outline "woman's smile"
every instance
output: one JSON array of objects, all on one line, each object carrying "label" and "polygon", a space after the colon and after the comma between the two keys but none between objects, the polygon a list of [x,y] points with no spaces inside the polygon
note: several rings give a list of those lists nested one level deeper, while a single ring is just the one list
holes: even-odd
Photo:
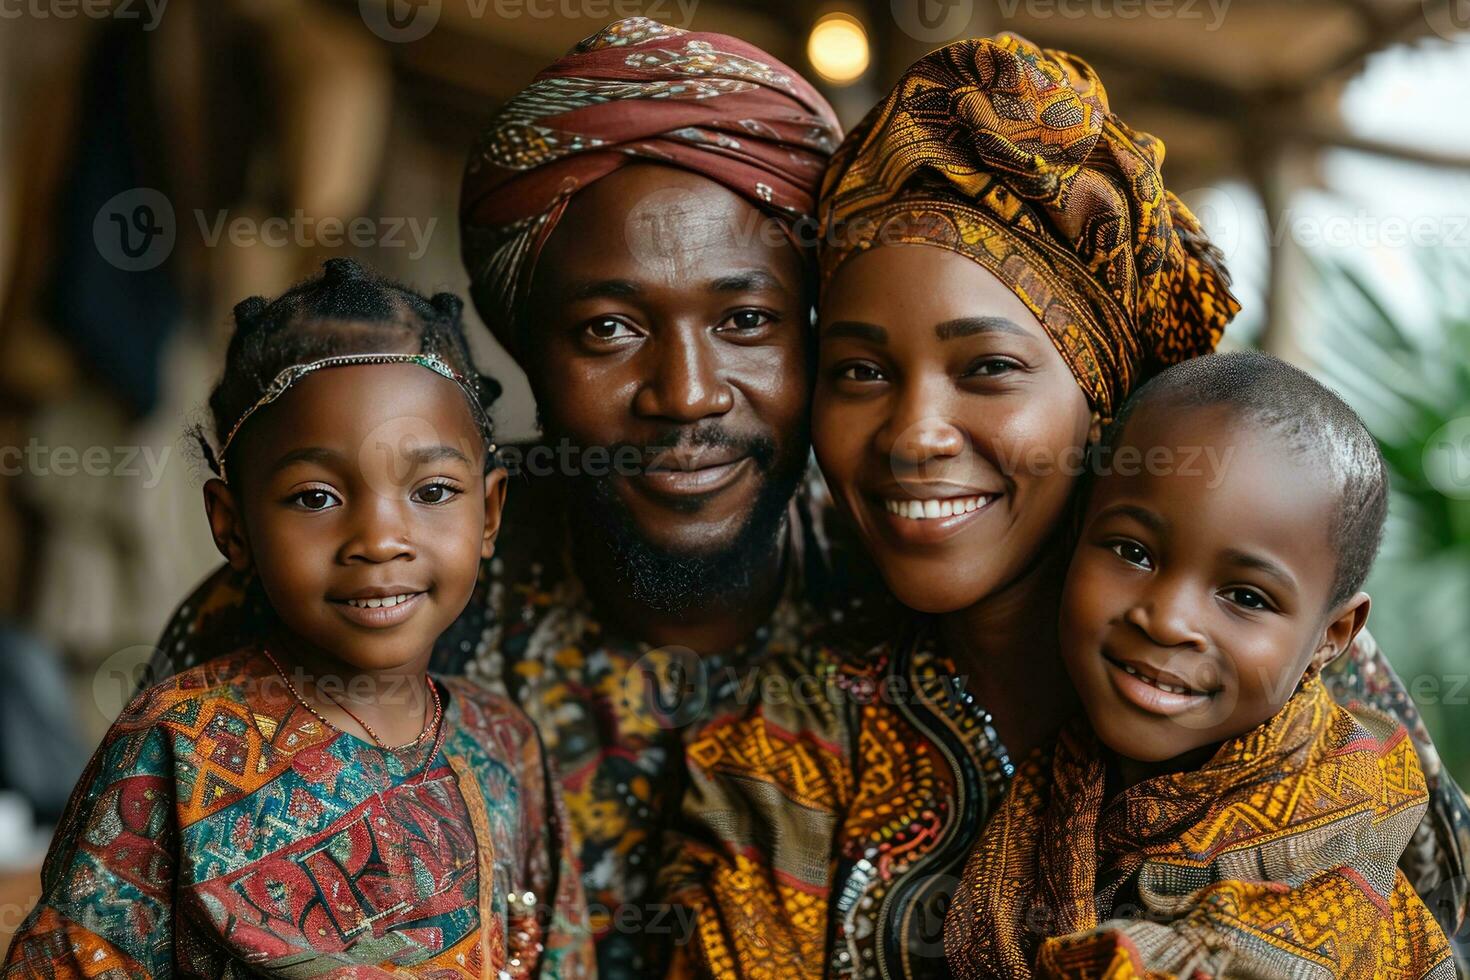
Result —
[{"label": "woman's smile", "polygon": [[869,498],[869,507],[886,531],[899,544],[920,545],[943,541],[977,523],[1004,495],[1000,493],[954,492],[936,489],[934,495],[924,494],[884,493]]}]

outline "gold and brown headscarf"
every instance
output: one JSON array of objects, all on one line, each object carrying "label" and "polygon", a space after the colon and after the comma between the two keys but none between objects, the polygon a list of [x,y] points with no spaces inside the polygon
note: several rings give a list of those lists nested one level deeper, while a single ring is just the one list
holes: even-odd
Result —
[{"label": "gold and brown headscarf", "polygon": [[1096,410],[1110,418],[1131,389],[1162,367],[1211,351],[1238,309],[1219,253],[1207,242],[1195,217],[1162,183],[1163,143],[1129,128],[1110,111],[1103,86],[1090,65],[1065,52],[1041,49],[1017,35],[1003,34],[995,38],[969,39],[939,48],[912,65],[895,88],[848,136],[833,156],[819,202],[823,283],[849,256],[878,244],[930,244],[968,256],[997,276],[1033,311],[1060,351]]}]

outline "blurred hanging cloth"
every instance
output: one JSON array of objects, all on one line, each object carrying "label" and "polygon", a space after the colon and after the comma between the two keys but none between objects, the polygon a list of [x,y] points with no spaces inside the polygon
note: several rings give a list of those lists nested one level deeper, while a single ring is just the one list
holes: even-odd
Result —
[{"label": "blurred hanging cloth", "polygon": [[55,223],[57,250],[43,305],[44,314],[90,372],[136,415],[149,413],[158,399],[162,351],[177,323],[182,303],[168,260],[178,234],[162,152],[169,144],[160,128],[152,90],[154,82],[150,35],[137,20],[113,19],[99,28],[81,91],[70,169],[62,184]]}]

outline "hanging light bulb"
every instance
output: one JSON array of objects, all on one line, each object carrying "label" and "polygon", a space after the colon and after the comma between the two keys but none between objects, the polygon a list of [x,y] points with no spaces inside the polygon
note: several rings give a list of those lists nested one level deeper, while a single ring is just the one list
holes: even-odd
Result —
[{"label": "hanging light bulb", "polygon": [[853,15],[843,12],[832,12],[820,17],[811,29],[807,46],[807,56],[814,70],[826,81],[839,85],[849,84],[861,77],[869,65],[869,46],[866,32],[861,22]]}]

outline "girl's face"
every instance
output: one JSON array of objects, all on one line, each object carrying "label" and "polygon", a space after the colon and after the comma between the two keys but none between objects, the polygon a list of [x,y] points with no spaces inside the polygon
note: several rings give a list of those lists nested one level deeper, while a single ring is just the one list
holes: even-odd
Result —
[{"label": "girl's face", "polygon": [[453,383],[414,363],[333,367],[309,375],[252,418],[231,450],[231,485],[213,479],[206,487],[206,503],[217,546],[236,569],[254,568],[277,615],[302,652],[327,656],[358,670],[390,670],[425,662],[436,639],[467,606],[481,561],[492,554],[505,492],[505,471],[484,472],[484,442],[464,396]]},{"label": "girl's face", "polygon": [[932,614],[959,611],[1003,589],[1037,562],[1064,513],[1094,427],[1090,408],[1072,374],[1032,313],[992,274],[966,257],[930,245],[879,246],[848,261],[832,279],[821,306],[819,367],[813,409],[813,441],[818,460],[836,498],[854,522],[894,594],[909,607]]}]

